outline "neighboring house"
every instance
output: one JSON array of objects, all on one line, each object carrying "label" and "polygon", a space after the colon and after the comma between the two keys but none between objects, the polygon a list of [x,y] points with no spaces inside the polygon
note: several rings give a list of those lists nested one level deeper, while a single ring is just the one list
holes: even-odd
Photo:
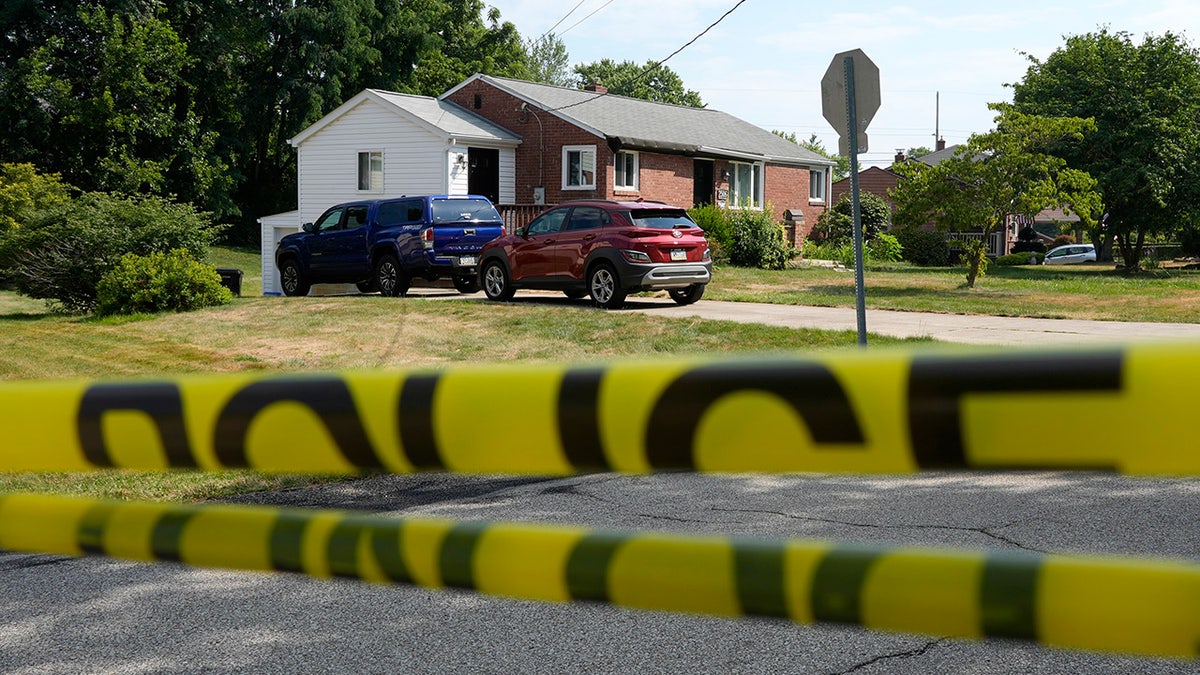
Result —
[{"label": "neighboring house", "polygon": [[657,200],[677,205],[714,204],[729,208],[771,209],[776,221],[787,221],[789,236],[798,246],[827,206],[833,162],[777,135],[720,111],[663,104],[608,94],[600,85],[580,90],[476,74],[436,99],[367,89],[358,94],[290,140],[298,155],[298,211],[262,217],[264,293],[279,292],[270,253],[279,237],[317,218],[328,206],[345,201],[416,194],[484,194],[498,205],[510,228],[524,224],[548,205],[576,199]]},{"label": "neighboring house", "polygon": [[[859,172],[859,185],[860,193],[870,193],[880,197],[895,211],[894,201],[888,196],[888,191],[896,188],[899,182],[900,176],[889,169],[878,167],[870,167]],[[851,194],[851,179],[847,177],[833,183],[831,191],[830,206],[836,205],[843,195]]]}]

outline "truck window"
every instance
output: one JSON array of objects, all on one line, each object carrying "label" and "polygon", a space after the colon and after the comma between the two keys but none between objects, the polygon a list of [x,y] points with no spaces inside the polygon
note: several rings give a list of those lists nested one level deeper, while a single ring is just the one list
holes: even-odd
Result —
[{"label": "truck window", "polygon": [[344,229],[349,230],[356,229],[363,226],[367,223],[368,209],[368,205],[356,205],[347,208],[345,224]]},{"label": "truck window", "polygon": [[381,225],[394,225],[419,222],[423,219],[423,201],[418,199],[409,199],[405,200],[380,203],[379,210],[379,220]]},{"label": "truck window", "polygon": [[344,209],[341,207],[335,207],[326,212],[316,223],[317,230],[322,232],[334,230],[339,228]]},{"label": "truck window", "polygon": [[433,218],[433,223],[448,223],[468,221],[500,221],[501,217],[491,202],[485,199],[439,199],[432,202]]}]

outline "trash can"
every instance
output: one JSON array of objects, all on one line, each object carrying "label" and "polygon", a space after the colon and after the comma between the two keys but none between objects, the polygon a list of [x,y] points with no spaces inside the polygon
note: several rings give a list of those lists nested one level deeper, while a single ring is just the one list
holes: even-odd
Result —
[{"label": "trash can", "polygon": [[220,276],[222,285],[229,289],[235,296],[241,296],[241,285],[243,273],[240,269],[234,268],[217,268],[216,270]]}]

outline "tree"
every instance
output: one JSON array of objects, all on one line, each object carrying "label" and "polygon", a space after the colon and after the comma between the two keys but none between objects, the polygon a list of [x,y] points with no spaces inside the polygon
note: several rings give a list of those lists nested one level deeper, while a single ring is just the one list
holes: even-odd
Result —
[{"label": "tree", "polygon": [[1101,252],[1114,237],[1127,269],[1138,269],[1147,235],[1169,234],[1200,216],[1200,60],[1196,50],[1174,33],[1146,37],[1137,45],[1128,33],[1103,31],[1071,37],[1043,62],[1029,55],[1030,65],[1022,81],[1013,85],[1015,110],[1032,115],[1091,117],[1095,120],[1096,131],[1074,142],[1056,145],[1051,151],[1095,178],[1104,203],[1104,215],[1085,229]]},{"label": "tree", "polygon": [[549,33],[536,40],[529,40],[524,43],[527,57],[527,78],[532,81],[563,87],[571,87],[575,81],[568,66],[569,56],[564,44],[554,33]]},{"label": "tree", "polygon": [[899,187],[889,193],[897,205],[896,222],[903,225],[918,225],[932,218],[939,228],[961,231],[979,228],[983,234],[979,241],[967,243],[964,254],[967,267],[966,287],[971,288],[986,268],[987,240],[992,233],[1004,227],[1011,215],[1032,216],[1048,207],[1068,207],[1085,219],[1092,218],[1099,208],[1099,196],[1094,192],[1095,181],[1085,172],[1070,168],[1064,160],[1047,152],[1063,143],[1080,141],[1095,127],[1090,121],[1078,118],[1046,118],[1019,113],[1006,104],[992,104],[990,108],[998,112],[995,129],[987,133],[974,135],[950,157],[933,166],[918,162],[903,163],[895,169],[902,177]]},{"label": "tree", "polygon": [[699,93],[685,88],[681,78],[668,67],[649,60],[643,67],[632,61],[615,62],[607,58],[593,63],[576,65],[574,71],[577,76],[577,87],[582,88],[593,83],[603,84],[612,94],[664,103],[702,108],[706,105],[701,99]]}]

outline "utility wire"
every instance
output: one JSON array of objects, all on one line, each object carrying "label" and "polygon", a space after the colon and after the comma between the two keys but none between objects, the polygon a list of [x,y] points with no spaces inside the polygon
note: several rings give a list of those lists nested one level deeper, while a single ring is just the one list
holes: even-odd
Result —
[{"label": "utility wire", "polygon": [[615,0],[608,0],[608,1],[576,23],[565,29],[558,35],[563,35],[584,22],[591,17],[611,4]]},{"label": "utility wire", "polygon": [[[662,67],[665,63],[701,38],[741,6],[747,0],[738,0],[738,2],[715,21],[688,42],[663,59],[644,69],[630,84],[635,84],[643,80],[651,73]],[[599,95],[570,104],[548,110],[548,112],[559,111],[593,101],[609,94],[607,91]],[[605,6],[613,1],[609,0]]]},{"label": "utility wire", "polygon": [[548,35],[575,12],[586,0],[579,0],[579,2],[565,15],[561,18],[552,26],[541,35],[538,39],[538,42]]}]

